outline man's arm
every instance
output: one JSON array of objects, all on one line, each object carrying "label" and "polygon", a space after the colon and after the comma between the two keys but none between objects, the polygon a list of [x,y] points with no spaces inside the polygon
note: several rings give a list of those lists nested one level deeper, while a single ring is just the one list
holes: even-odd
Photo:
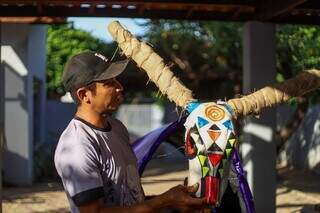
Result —
[{"label": "man's arm", "polygon": [[188,187],[181,185],[174,187],[166,192],[154,198],[138,204],[128,207],[116,207],[108,208],[104,207],[102,199],[97,200],[81,206],[79,208],[81,213],[107,213],[105,212],[111,213],[115,212],[116,213],[125,213],[129,212],[136,213],[142,213],[157,212],[162,209],[168,208],[180,210],[178,211],[182,212],[186,212],[192,209],[200,209],[204,206],[205,202],[205,198],[195,198],[191,196],[195,194],[196,190],[197,192],[198,185]]}]

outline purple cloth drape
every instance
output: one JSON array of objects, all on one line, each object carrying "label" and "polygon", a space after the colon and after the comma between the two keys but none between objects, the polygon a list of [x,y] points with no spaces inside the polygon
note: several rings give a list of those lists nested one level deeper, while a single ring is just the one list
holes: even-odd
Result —
[{"label": "purple cloth drape", "polygon": [[136,140],[132,145],[133,150],[138,160],[138,164],[139,172],[140,176],[141,176],[146,166],[146,165],[151,158],[153,154],[159,146],[161,142],[162,142],[168,138],[173,132],[177,130],[177,128],[181,127],[185,121],[185,117],[181,119],[176,121],[168,124],[159,128]]},{"label": "purple cloth drape", "polygon": [[236,171],[240,189],[247,211],[247,213],[254,213],[254,206],[252,194],[247,181],[245,178],[244,170],[243,169],[241,164],[239,155],[237,150],[235,149],[234,149],[232,157],[233,165]]}]

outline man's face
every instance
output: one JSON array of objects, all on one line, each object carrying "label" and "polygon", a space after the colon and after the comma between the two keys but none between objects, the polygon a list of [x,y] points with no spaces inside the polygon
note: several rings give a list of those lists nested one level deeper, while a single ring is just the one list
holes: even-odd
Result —
[{"label": "man's face", "polygon": [[122,85],[121,85],[115,78],[96,82],[96,95],[92,94],[91,97],[91,106],[93,110],[99,113],[105,113],[110,112],[116,110],[123,100],[123,94],[122,96],[123,89]]}]

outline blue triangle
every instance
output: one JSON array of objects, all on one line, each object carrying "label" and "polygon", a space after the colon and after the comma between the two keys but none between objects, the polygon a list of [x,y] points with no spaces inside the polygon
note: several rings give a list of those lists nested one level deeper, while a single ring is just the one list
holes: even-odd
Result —
[{"label": "blue triangle", "polygon": [[232,130],[233,128],[232,124],[230,120],[228,120],[223,123],[223,124],[228,130]]},{"label": "blue triangle", "polygon": [[232,117],[234,114],[232,108],[231,109],[230,105],[226,104],[224,104],[225,107]]},{"label": "blue triangle", "polygon": [[209,123],[208,121],[201,117],[198,117],[198,124],[199,128],[200,128],[204,126]]},{"label": "blue triangle", "polygon": [[192,102],[188,104],[186,108],[189,113],[190,113],[201,104],[198,102]]}]

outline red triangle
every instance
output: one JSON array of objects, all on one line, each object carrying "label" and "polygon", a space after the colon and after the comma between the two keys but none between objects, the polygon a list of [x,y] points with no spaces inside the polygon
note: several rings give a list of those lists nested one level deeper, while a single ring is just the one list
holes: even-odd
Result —
[{"label": "red triangle", "polygon": [[215,142],[220,135],[222,133],[219,131],[215,131],[209,130],[207,131],[212,140]]},{"label": "red triangle", "polygon": [[223,156],[223,154],[217,154],[212,153],[208,154],[208,156],[210,160],[210,161],[214,167],[220,162]]}]

